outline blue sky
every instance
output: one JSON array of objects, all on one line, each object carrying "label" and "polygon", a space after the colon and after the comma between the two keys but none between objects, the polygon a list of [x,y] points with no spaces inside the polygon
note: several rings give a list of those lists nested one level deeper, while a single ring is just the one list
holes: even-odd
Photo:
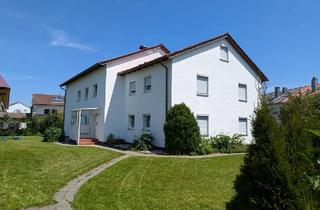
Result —
[{"label": "blue sky", "polygon": [[100,1],[88,0],[54,0],[49,1],[37,0],[0,0],[0,74],[4,75],[12,89],[10,102],[21,101],[30,105],[32,93],[42,93],[63,94],[58,85],[65,80],[78,73],[98,61],[137,50],[139,44],[152,45],[163,43],[172,51],[220,34],[229,31],[239,44],[270,79],[268,87],[281,86],[294,87],[309,84],[312,76],[320,77],[320,1],[266,0],[240,1],[236,0],[222,1],[188,1],[179,1],[165,0],[157,1],[137,0],[133,1],[117,0]]}]

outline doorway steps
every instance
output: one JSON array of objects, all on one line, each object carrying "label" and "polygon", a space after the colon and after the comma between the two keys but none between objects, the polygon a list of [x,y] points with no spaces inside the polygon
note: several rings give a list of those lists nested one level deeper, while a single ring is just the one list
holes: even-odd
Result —
[{"label": "doorway steps", "polygon": [[79,142],[80,145],[97,145],[99,143],[97,139],[91,138],[81,138]]}]

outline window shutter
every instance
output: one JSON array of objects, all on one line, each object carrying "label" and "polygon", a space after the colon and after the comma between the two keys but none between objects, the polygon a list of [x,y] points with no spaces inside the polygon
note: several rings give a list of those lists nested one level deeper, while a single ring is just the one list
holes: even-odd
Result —
[{"label": "window shutter", "polygon": [[200,131],[200,134],[205,136],[208,135],[208,116],[197,116],[197,120]]},{"label": "window shutter", "polygon": [[239,84],[239,100],[242,101],[247,101],[247,86],[242,84]]},{"label": "window shutter", "polygon": [[228,48],[224,46],[220,46],[220,56],[221,60],[228,61]]},{"label": "window shutter", "polygon": [[206,95],[208,95],[208,77],[201,76],[197,76],[197,94]]},{"label": "window shutter", "polygon": [[247,135],[247,118],[239,118],[239,134],[243,135]]}]

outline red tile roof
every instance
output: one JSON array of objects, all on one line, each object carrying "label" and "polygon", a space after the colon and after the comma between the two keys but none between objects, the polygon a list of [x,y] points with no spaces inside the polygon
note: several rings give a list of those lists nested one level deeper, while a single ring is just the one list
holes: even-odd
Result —
[{"label": "red tile roof", "polygon": [[56,95],[38,94],[33,94],[32,97],[32,105],[49,105],[60,106],[64,106],[64,96]]},{"label": "red tile roof", "polygon": [[8,84],[0,74],[0,87],[5,88],[10,88]]},{"label": "red tile roof", "polygon": [[290,97],[305,96],[320,94],[320,85],[318,85],[318,89],[314,92],[312,92],[312,90],[311,85],[307,85],[309,86],[306,86],[290,89],[285,93],[281,93],[279,96],[275,98],[274,96],[275,92],[271,93],[268,94],[269,102],[271,104],[281,104],[286,103],[289,101]]},{"label": "red tile roof", "polygon": [[61,84],[60,85],[60,86],[64,86],[69,84],[74,81],[94,71],[100,67],[109,63],[129,57],[145,51],[158,48],[162,49],[165,53],[169,54],[170,52],[164,45],[160,44],[158,45],[144,48],[134,52],[117,57],[102,61],[99,62],[91,66],[85,70],[81,72],[75,76],[66,81]]}]

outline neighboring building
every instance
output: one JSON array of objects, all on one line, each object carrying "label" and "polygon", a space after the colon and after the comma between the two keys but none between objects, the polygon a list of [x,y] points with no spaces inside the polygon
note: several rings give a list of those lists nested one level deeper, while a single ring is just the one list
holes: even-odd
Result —
[{"label": "neighboring building", "polygon": [[64,130],[67,137],[80,143],[82,138],[92,138],[97,139],[101,142],[105,142],[108,135],[112,134],[127,141],[132,142],[135,135],[139,135],[144,131],[151,132],[154,138],[154,145],[164,147],[164,136],[163,127],[168,109],[175,104],[184,102],[192,110],[197,120],[202,136],[212,136],[222,133],[230,135],[237,134],[242,134],[248,144],[252,139],[250,120],[258,103],[260,85],[268,79],[228,33],[171,53],[167,48],[162,45],[147,47],[141,46],[139,51],[115,58],[97,63],[72,78],[61,84],[66,90],[65,119]]},{"label": "neighboring building", "polygon": [[276,117],[276,119],[279,119],[280,111],[281,111],[281,107],[289,101],[291,95],[292,97],[297,96],[301,96],[303,97],[316,94],[320,94],[320,86],[316,77],[313,77],[310,85],[308,85],[301,87],[290,89],[283,87],[282,89],[279,87],[275,87],[275,91],[268,94],[267,94],[269,105],[272,115]]},{"label": "neighboring building", "polygon": [[9,105],[10,92],[10,88],[8,84],[0,74],[0,112],[5,112]]},{"label": "neighboring building", "polygon": [[63,113],[64,107],[64,96],[57,95],[39,94],[33,94],[32,97],[32,106],[31,111],[33,116],[36,115],[43,115],[51,113]]},{"label": "neighboring building", "polygon": [[12,113],[30,113],[30,107],[29,107],[24,104],[20,102],[15,102],[17,103],[10,104],[8,109],[7,112]]}]

